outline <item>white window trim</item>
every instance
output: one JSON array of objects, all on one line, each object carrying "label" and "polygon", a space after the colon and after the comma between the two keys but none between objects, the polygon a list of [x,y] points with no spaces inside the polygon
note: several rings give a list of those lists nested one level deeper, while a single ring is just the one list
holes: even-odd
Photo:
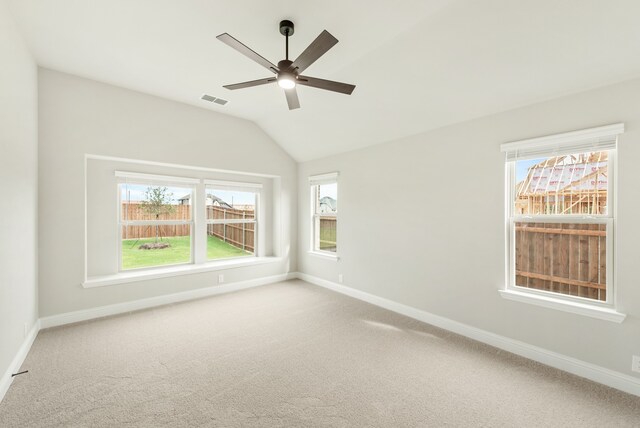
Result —
[{"label": "white window trim", "polygon": [[[320,250],[319,248],[315,248],[315,240],[316,230],[320,227],[316,224],[319,220],[319,214],[316,213],[316,207],[315,202],[317,198],[315,193],[317,190],[317,186],[325,184],[331,184],[335,183],[339,186],[338,180],[339,172],[333,172],[317,175],[309,176],[310,204],[311,215],[310,218],[310,247],[307,254],[320,258],[333,261],[337,261],[340,259],[336,247],[336,252]],[[338,218],[337,213],[325,213],[324,216],[333,217]]]},{"label": "white window trim", "polygon": [[537,295],[528,290],[530,292],[525,292],[518,288],[517,290],[511,289],[507,289],[499,290],[500,295],[505,299],[539,306],[590,317],[614,322],[618,323],[622,323],[627,315],[611,308],[594,306],[593,304],[569,301],[565,299],[560,299],[556,298],[556,293],[552,296]]},{"label": "white window trim", "polygon": [[243,267],[283,262],[283,258],[279,257],[240,257],[238,258],[221,259],[200,264],[163,265],[156,268],[127,270],[116,274],[110,275],[99,276],[88,278],[82,283],[83,288],[91,288],[137,282],[184,275],[215,271],[233,269]]},{"label": "white window trim", "polygon": [[323,251],[317,251],[309,250],[307,253],[312,256],[318,258],[336,262],[340,260],[340,257],[336,254],[331,252]]},{"label": "white window trim", "polygon": [[[617,178],[616,164],[617,156],[616,144],[618,135],[624,132],[624,123],[611,125],[502,144],[500,150],[506,153],[505,172],[505,234],[506,238],[505,287],[498,291],[503,298],[620,323],[627,316],[617,310],[617,294],[614,253],[615,247],[615,220],[617,216],[616,204]],[[515,286],[515,230],[514,223],[519,221],[536,222],[571,222],[607,224],[607,302],[602,302],[575,296]],[[609,173],[611,178],[608,182],[607,214],[590,216],[580,215],[545,215],[525,216],[513,214],[513,205],[515,198],[515,161],[521,153],[526,158],[549,156],[578,150],[587,151],[607,150],[609,154],[608,163]]]},{"label": "white window trim", "polygon": [[[165,168],[193,171],[194,175],[208,174],[215,175],[227,175],[240,176],[249,179],[268,179],[273,180],[274,192],[281,187],[281,176],[277,175],[238,170],[232,170],[163,162],[152,161],[121,157],[108,156],[86,153],[84,157],[84,255],[83,284],[99,280],[103,276],[95,275],[89,275],[88,223],[87,219],[88,213],[88,161],[95,161],[116,162],[134,165],[136,168],[142,167]],[[278,216],[276,217],[277,224],[274,228],[273,240],[276,245],[275,250],[275,256],[259,256],[251,259],[256,263],[248,263],[247,258],[235,259],[227,259],[220,261],[210,261],[205,263],[213,270],[217,270],[218,265],[226,265],[233,260],[243,261],[242,266],[264,263],[263,260],[270,262],[283,260],[283,256],[286,252],[281,241],[282,228],[283,226]],[[204,192],[203,178],[192,179],[201,184],[196,184],[196,192]],[[283,207],[279,196],[273,196],[279,201],[275,207],[280,211]],[[182,265],[172,269],[185,269],[193,265]],[[265,248],[260,248],[261,254],[266,254]],[[202,261],[196,260],[196,265],[201,266]],[[128,280],[123,280],[122,283],[131,282]],[[264,247],[264,239],[261,239],[262,244]],[[117,253],[118,261],[120,256]]]}]

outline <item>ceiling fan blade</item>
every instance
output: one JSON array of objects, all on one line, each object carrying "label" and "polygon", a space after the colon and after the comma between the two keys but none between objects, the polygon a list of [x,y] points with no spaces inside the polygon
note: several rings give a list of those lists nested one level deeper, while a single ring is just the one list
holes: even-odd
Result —
[{"label": "ceiling fan blade", "polygon": [[298,76],[297,84],[341,93],[349,95],[352,93],[356,86],[354,85],[311,77],[300,75],[302,76]]},{"label": "ceiling fan blade", "polygon": [[291,89],[284,90],[287,101],[288,106],[290,111],[291,110],[300,108],[300,105],[297,92],[295,87]]},{"label": "ceiling fan blade", "polygon": [[292,68],[298,67],[297,73],[301,73],[312,64],[339,41],[327,31],[323,30],[321,34],[303,51],[293,63]]},{"label": "ceiling fan blade", "polygon": [[271,83],[276,82],[276,78],[264,78],[266,79],[261,79],[257,80],[244,82],[235,84],[225,85],[223,87],[230,90],[234,90],[239,89],[256,86]]},{"label": "ceiling fan blade", "polygon": [[274,73],[278,73],[278,68],[273,64],[269,61],[233,37],[227,33],[224,33],[217,36],[217,39],[228,45],[247,57],[261,65],[269,70]]}]

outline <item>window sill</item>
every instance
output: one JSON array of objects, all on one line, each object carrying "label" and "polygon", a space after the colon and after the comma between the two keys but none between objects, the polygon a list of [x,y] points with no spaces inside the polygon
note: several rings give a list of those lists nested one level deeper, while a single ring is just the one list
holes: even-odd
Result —
[{"label": "window sill", "polygon": [[222,260],[196,265],[192,264],[159,268],[122,272],[112,275],[99,276],[87,278],[81,285],[85,288],[91,288],[149,280],[154,279],[193,274],[250,266],[280,262],[283,259],[279,257],[249,257],[251,258]]},{"label": "window sill", "polygon": [[561,299],[545,296],[535,295],[528,293],[509,289],[507,290],[499,290],[500,295],[505,299],[532,304],[544,307],[595,318],[601,319],[618,323],[622,323],[626,317],[626,314],[620,313],[613,309],[591,305],[584,303],[568,301]]},{"label": "window sill", "polygon": [[332,254],[315,251],[308,251],[308,254],[315,257],[336,262],[339,261],[339,256],[336,254]]}]

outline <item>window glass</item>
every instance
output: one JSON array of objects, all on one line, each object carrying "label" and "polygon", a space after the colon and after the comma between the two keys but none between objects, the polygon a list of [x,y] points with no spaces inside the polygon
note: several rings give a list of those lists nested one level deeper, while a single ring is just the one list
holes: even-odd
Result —
[{"label": "window glass", "polygon": [[183,187],[129,183],[121,183],[120,188],[121,258],[121,268],[125,270],[184,263],[190,263],[192,259],[191,230],[192,224],[192,205],[193,189],[189,187]]},{"label": "window glass", "polygon": [[608,169],[608,153],[604,151],[574,154],[529,160],[521,160],[516,162],[516,172],[515,213],[522,215],[537,215],[548,214],[559,215],[576,214],[607,215]]},{"label": "window glass", "polygon": [[248,191],[228,190],[217,189],[213,187],[207,187],[207,200],[206,204],[207,220],[207,259],[211,260],[235,257],[255,256],[256,244],[256,193]]},{"label": "window glass", "polygon": [[314,199],[314,220],[313,224],[314,236],[313,248],[320,251],[337,252],[337,218],[338,206],[337,183],[322,184],[312,186],[312,196]]},{"label": "window glass", "polygon": [[[123,238],[121,242],[122,268],[124,270],[187,263],[191,263],[191,225],[172,225],[152,226],[124,226],[122,232]],[[158,237],[154,236],[158,231]]]},{"label": "window glass", "polygon": [[515,286],[602,301],[607,301],[607,255],[610,250],[607,238],[608,228],[609,152],[599,151],[547,157],[529,160],[516,160],[515,165],[515,198],[512,210],[517,219],[512,220],[512,232],[514,236]]},{"label": "window glass", "polygon": [[165,186],[124,183],[120,185],[121,217],[122,221],[145,220],[190,220],[192,213],[192,189],[187,187]]},{"label": "window glass", "polygon": [[329,213],[337,213],[337,183],[332,183],[330,184],[318,185],[318,214]]},{"label": "window glass", "polygon": [[569,223],[557,223],[515,222],[515,286],[546,291],[603,301],[607,300],[607,224]]}]

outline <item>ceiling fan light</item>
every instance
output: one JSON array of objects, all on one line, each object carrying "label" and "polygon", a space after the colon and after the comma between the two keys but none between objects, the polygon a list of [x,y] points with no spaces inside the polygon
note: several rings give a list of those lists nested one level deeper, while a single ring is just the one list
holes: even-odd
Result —
[{"label": "ceiling fan light", "polygon": [[291,89],[295,87],[296,85],[295,78],[292,76],[286,75],[282,75],[284,76],[278,76],[277,82],[278,81],[279,86],[284,89]]}]

